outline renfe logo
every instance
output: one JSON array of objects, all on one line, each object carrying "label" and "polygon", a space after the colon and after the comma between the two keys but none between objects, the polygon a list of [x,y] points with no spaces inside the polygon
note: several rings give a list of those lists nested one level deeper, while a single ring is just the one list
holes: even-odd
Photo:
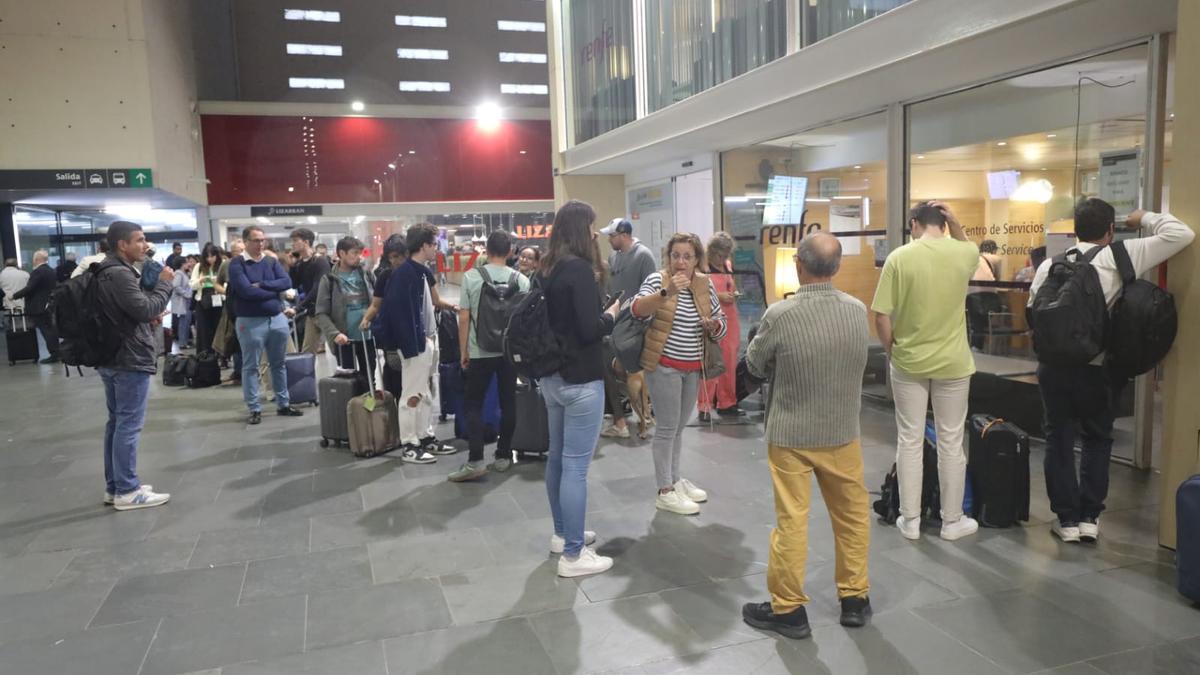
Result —
[{"label": "renfe logo", "polygon": [[72,172],[63,172],[61,173],[55,173],[55,179],[59,181],[78,181],[82,180],[82,175],[78,173]]},{"label": "renfe logo", "polygon": [[590,62],[594,59],[598,61],[603,61],[608,48],[613,46],[615,42],[613,30],[612,26],[607,26],[602,29],[601,33],[581,49],[584,62]]}]

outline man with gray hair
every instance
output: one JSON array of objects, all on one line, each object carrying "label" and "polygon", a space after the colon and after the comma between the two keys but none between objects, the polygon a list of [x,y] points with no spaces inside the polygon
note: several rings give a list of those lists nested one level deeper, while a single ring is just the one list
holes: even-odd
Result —
[{"label": "man with gray hair", "polygon": [[810,598],[804,593],[808,516],[812,475],[816,477],[832,521],[836,554],[835,577],[841,605],[841,625],[851,627],[865,626],[871,614],[867,565],[870,528],[868,491],[864,483],[859,421],[862,380],[867,361],[869,331],[865,304],[833,287],[832,280],[841,265],[841,245],[835,236],[819,232],[802,238],[795,260],[801,288],[792,297],[768,307],[744,360],[752,378],[772,381],[766,427],[778,525],[772,532],[767,577],[770,602],[745,604],[742,617],[748,625],[794,638],[805,638],[811,634],[805,607]]},{"label": "man with gray hair", "polygon": [[25,300],[25,313],[43,337],[49,356],[38,363],[50,364],[59,362],[59,342],[50,307],[51,296],[57,284],[57,278],[55,270],[49,266],[49,253],[44,250],[39,250],[34,253],[32,260],[33,270],[25,287],[13,295],[13,300]]}]

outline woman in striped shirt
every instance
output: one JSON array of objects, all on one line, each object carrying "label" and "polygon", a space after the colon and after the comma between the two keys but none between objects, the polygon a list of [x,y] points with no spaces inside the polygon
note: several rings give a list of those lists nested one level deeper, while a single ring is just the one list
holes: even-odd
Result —
[{"label": "woman in striped shirt", "polygon": [[704,339],[718,341],[725,335],[727,327],[715,289],[707,276],[696,270],[704,257],[704,246],[695,234],[677,233],[669,241],[664,254],[666,271],[652,273],[645,279],[632,307],[634,316],[653,320],[647,332],[642,362],[657,423],[653,444],[656,477],[659,488],[655,507],[669,512],[690,515],[700,512],[698,503],[707,501],[707,493],[679,475],[679,466],[683,429],[695,408],[699,383],[703,375]]}]

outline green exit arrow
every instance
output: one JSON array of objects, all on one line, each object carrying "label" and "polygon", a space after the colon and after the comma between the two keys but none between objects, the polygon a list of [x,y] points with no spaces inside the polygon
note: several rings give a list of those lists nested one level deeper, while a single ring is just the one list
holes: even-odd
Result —
[{"label": "green exit arrow", "polygon": [[136,168],[126,170],[129,177],[130,185],[134,187],[153,187],[153,177],[152,170],[148,168]]}]

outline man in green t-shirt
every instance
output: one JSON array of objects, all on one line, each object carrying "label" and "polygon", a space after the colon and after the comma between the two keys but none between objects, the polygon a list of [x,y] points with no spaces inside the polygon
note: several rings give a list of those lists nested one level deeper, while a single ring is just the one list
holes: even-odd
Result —
[{"label": "man in green t-shirt", "polygon": [[890,377],[894,399],[897,428],[897,473],[901,512],[896,524],[905,538],[919,539],[923,474],[923,447],[926,412],[931,396],[937,433],[938,469],[941,494],[942,538],[953,541],[976,532],[979,524],[962,512],[966,465],[963,443],[970,379],[975,369],[966,331],[965,304],[968,285],[979,263],[979,248],[967,239],[962,227],[946,205],[936,202],[921,202],[908,213],[912,240],[889,255],[885,263],[872,306],[878,336],[891,358]]},{"label": "man in green t-shirt", "polygon": [[498,443],[492,468],[499,472],[506,472],[512,466],[512,451],[511,444],[516,422],[516,372],[502,353],[480,349],[477,338],[477,324],[480,312],[480,300],[485,279],[480,270],[486,271],[488,280],[497,285],[507,285],[514,276],[522,292],[529,289],[529,281],[525,276],[505,264],[512,247],[511,236],[501,229],[489,234],[486,245],[487,260],[485,264],[470,270],[464,274],[461,294],[459,324],[462,366],[464,372],[465,386],[463,404],[467,420],[469,455],[467,463],[450,475],[449,480],[457,482],[479,478],[489,472],[483,461],[484,448],[483,409],[486,394],[493,377],[497,378],[501,420]]}]

